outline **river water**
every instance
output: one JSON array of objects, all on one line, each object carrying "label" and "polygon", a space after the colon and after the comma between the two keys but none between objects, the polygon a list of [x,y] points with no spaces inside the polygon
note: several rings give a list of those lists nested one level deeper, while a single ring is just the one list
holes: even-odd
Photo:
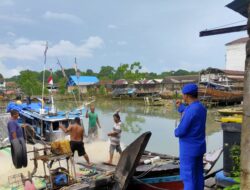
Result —
[{"label": "river water", "polygon": [[[120,113],[121,119],[123,123],[123,129],[121,141],[123,144],[127,145],[137,138],[141,134],[147,131],[151,131],[152,135],[147,147],[147,151],[148,150],[161,153],[175,155],[176,157],[179,153],[178,143],[178,139],[174,137],[174,129],[178,124],[180,117],[173,103],[169,102],[167,106],[145,106],[143,101],[136,101],[114,100],[100,99],[95,102],[96,110],[102,127],[99,131],[99,138],[102,140],[108,140],[107,133],[112,130],[113,124],[113,118],[112,116],[116,109],[120,109]],[[220,123],[216,122],[215,119],[217,117],[217,113],[215,109],[209,109],[208,112],[206,130],[207,150],[210,151],[214,150],[222,146],[222,134],[220,126]],[[61,102],[56,106],[60,109],[73,109],[74,105],[74,102],[70,102],[66,103]],[[85,131],[87,131],[88,121],[85,117],[83,120]]]}]

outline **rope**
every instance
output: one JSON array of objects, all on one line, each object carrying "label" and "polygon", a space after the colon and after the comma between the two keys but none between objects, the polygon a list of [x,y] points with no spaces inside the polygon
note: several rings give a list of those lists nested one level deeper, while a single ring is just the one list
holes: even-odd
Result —
[{"label": "rope", "polygon": [[160,188],[146,183],[139,179],[135,177],[133,177],[133,179],[142,184],[153,189],[160,190],[170,190],[165,188]]},{"label": "rope", "polygon": [[242,20],[238,21],[231,23],[223,25],[209,29],[206,30],[212,30],[217,29],[228,26],[239,23],[244,22],[246,22],[246,20]]},{"label": "rope", "polygon": [[154,166],[148,169],[148,170],[137,176],[133,176],[137,178],[138,178],[138,179],[143,177],[147,175],[148,173],[154,169],[155,168],[160,166],[158,165],[154,165]]}]

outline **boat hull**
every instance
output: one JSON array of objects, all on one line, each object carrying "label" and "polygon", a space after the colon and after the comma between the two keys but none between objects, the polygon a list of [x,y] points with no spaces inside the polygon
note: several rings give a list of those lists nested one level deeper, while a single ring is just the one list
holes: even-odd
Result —
[{"label": "boat hull", "polygon": [[161,177],[145,178],[140,179],[140,181],[134,180],[131,183],[127,189],[128,190],[134,190],[132,189],[141,190],[152,190],[156,189],[154,187],[165,189],[174,190],[183,190],[184,188],[184,186],[182,182],[179,177],[179,176],[165,176]]}]

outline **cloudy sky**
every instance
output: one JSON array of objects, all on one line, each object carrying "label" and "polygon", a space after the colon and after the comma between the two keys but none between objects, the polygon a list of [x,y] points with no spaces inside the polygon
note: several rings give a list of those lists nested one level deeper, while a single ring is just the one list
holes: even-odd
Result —
[{"label": "cloudy sky", "polygon": [[233,0],[212,0],[208,1],[194,0],[189,1],[177,0],[173,1],[167,0],[52,0],[0,0],[0,72],[6,77],[18,74],[21,69],[42,70],[43,66],[43,54],[46,40],[49,44],[47,68],[59,69],[56,63],[58,57],[64,68],[71,68],[74,64],[74,56],[78,61],[78,66],[81,70],[92,69],[97,72],[103,64],[117,67],[120,63],[131,63],[139,60],[143,65],[143,71],[151,71],[159,73],[168,70],[184,69],[191,70],[197,70],[211,66],[212,67],[225,68],[225,44],[237,38],[246,36],[246,32],[242,32],[203,38],[199,38],[199,31],[216,27],[239,21],[243,24],[246,23],[246,19],[224,6]]}]

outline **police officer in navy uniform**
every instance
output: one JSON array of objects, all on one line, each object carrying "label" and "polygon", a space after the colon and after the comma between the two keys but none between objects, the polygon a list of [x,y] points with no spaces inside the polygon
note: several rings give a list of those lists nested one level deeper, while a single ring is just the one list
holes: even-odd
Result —
[{"label": "police officer in navy uniform", "polygon": [[182,117],[179,125],[175,130],[175,136],[179,138],[180,160],[180,176],[183,181],[184,185],[184,190],[204,190],[203,163],[203,156],[206,151],[205,130],[206,116],[207,112],[205,107],[199,102],[198,97],[198,88],[196,84],[191,83],[184,86],[182,90],[183,95],[183,99],[186,105],[185,109],[183,109],[183,104],[176,104],[180,107],[179,112],[182,112]]}]

